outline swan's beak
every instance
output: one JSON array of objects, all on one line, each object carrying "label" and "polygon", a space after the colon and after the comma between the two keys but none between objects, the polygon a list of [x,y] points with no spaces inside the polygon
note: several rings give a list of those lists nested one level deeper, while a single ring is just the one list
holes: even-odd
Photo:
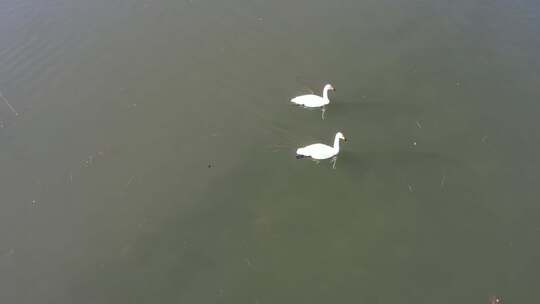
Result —
[{"label": "swan's beak", "polygon": [[347,138],[344,138],[344,142],[347,142],[348,141]]}]

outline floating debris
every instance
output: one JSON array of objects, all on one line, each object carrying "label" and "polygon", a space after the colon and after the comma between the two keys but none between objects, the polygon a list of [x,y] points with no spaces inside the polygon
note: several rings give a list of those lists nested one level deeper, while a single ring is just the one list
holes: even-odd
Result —
[{"label": "floating debris", "polygon": [[19,114],[4,96],[0,91],[0,97],[4,102],[10,109],[15,115],[15,116],[19,116]]},{"label": "floating debris", "polygon": [[133,181],[135,178],[135,176],[131,176],[131,177],[126,184],[125,187],[129,187],[129,186]]},{"label": "floating debris", "polygon": [[446,177],[445,173],[442,177],[440,184],[441,187],[444,187],[446,178]]}]

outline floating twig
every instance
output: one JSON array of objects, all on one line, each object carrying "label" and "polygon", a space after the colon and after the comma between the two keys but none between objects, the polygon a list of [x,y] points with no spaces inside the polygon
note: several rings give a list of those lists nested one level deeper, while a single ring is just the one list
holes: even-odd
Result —
[{"label": "floating twig", "polygon": [[16,116],[18,116],[19,115],[17,111],[14,108],[4,96],[0,91],[0,97],[4,102],[10,109],[15,115]]},{"label": "floating twig", "polygon": [[129,186],[133,181],[135,178],[135,176],[132,176],[128,181],[125,186],[125,187],[129,187]]}]

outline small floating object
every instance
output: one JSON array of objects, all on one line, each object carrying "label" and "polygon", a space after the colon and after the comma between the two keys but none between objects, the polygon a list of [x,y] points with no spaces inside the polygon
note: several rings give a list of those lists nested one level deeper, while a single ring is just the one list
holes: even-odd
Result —
[{"label": "small floating object", "polygon": [[340,150],[339,144],[341,140],[347,141],[342,132],[337,132],[335,136],[334,142],[334,146],[329,146],[324,144],[318,143],[310,145],[297,149],[296,154],[296,159],[307,158],[311,158],[316,161],[328,159],[331,159],[334,169],[336,164],[338,154]]},{"label": "small floating object", "polygon": [[330,90],[335,91],[334,87],[330,84],[326,84],[323,90],[323,97],[317,95],[311,94],[299,96],[292,99],[291,98],[291,102],[304,107],[309,108],[322,108],[322,118],[324,121],[324,115],[326,110],[325,106],[329,104],[330,101],[328,97],[328,91]]},{"label": "small floating object", "polygon": [[503,304],[502,298],[497,296],[491,296],[488,303],[491,304]]}]

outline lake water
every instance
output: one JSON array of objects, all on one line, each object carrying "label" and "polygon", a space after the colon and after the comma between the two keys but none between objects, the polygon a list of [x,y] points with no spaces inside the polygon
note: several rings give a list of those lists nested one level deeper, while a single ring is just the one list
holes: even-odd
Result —
[{"label": "lake water", "polygon": [[[540,283],[540,122],[540,2],[531,0],[443,0],[276,0],[1,0],[0,5],[0,93],[6,98],[0,100],[0,303],[382,303],[487,303],[489,296],[499,295],[508,303],[537,303]],[[295,160],[296,147],[316,142],[331,143],[337,130],[348,136],[334,170],[328,161]],[[289,98],[312,91],[318,93],[327,81],[337,89],[325,115],[290,105]]]}]

